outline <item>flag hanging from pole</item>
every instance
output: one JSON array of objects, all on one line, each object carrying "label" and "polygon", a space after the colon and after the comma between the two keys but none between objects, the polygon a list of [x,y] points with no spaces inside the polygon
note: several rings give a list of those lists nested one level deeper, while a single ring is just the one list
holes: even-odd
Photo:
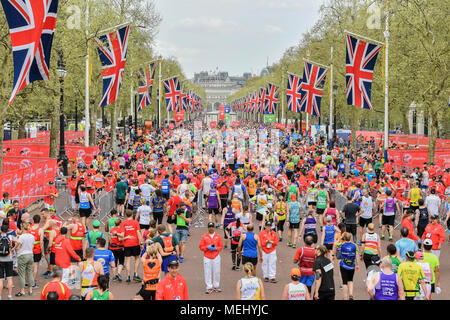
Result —
[{"label": "flag hanging from pole", "polygon": [[365,109],[374,110],[371,101],[371,89],[373,77],[373,71],[379,51],[383,47],[380,45],[372,44],[348,35],[346,37],[346,87],[347,101],[348,105],[353,105]]},{"label": "flag hanging from pole", "polygon": [[139,102],[138,107],[139,111],[152,103],[152,88],[154,80],[154,75],[156,67],[156,62],[152,62],[146,66],[144,75],[142,70],[138,70],[139,84]]},{"label": "flag hanging from pole", "polygon": [[297,76],[293,74],[289,73],[288,72],[288,77],[287,90],[286,90],[288,109],[289,111],[298,113],[300,112],[301,94],[301,88],[302,80]]},{"label": "flag hanging from pole", "polygon": [[126,60],[128,44],[130,29],[130,25],[127,26],[123,27],[118,30],[94,39],[94,40],[98,46],[98,52],[102,65],[103,87],[103,93],[102,98],[99,104],[100,108],[115,102],[118,96],[123,77]]},{"label": "flag hanging from pole", "polygon": [[265,95],[264,113],[267,114],[275,114],[276,109],[279,101],[278,96],[278,87],[271,83],[268,83],[268,84]]},{"label": "flag hanging from pole", "polygon": [[174,77],[163,81],[164,86],[165,90],[166,106],[168,112],[171,111],[179,111],[180,105],[180,99],[181,91],[179,79],[178,77]]},{"label": "flag hanging from pole", "polygon": [[304,69],[302,82],[301,87],[301,93],[300,111],[308,113],[315,116],[320,117],[320,107],[323,91],[323,87],[326,79],[327,69],[311,63],[306,61],[304,63]]},{"label": "flag hanging from pole", "polygon": [[13,54],[14,70],[13,90],[8,104],[12,104],[17,94],[29,84],[38,80],[49,80],[50,58],[53,39],[56,23],[58,4],[58,0],[1,0],[6,19],[8,23]]}]

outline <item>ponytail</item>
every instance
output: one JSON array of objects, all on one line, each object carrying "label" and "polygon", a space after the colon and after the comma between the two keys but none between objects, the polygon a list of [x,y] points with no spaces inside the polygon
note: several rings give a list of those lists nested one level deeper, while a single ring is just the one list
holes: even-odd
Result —
[{"label": "ponytail", "polygon": [[244,266],[244,271],[248,277],[253,276],[254,266],[251,262],[247,262]]},{"label": "ponytail", "polygon": [[241,224],[240,219],[241,218],[237,218],[236,221],[236,228],[239,228]]}]

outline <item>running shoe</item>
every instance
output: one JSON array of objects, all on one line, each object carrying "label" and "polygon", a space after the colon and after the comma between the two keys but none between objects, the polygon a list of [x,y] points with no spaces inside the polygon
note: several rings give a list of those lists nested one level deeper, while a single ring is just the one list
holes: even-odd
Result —
[{"label": "running shoe", "polygon": [[126,281],[128,283],[132,282],[131,281],[130,277],[128,277]]},{"label": "running shoe", "polygon": [[293,246],[292,245],[292,243],[288,242],[287,245],[289,247]]},{"label": "running shoe", "polygon": [[241,270],[240,266],[237,266],[235,270],[239,271],[240,270]]},{"label": "running shoe", "polygon": [[392,236],[389,236],[389,241],[392,242],[393,242],[393,240]]},{"label": "running shoe", "polygon": [[214,288],[213,290],[218,293],[222,292],[222,289],[220,288]]},{"label": "running shoe", "polygon": [[116,275],[117,276],[113,277],[112,281],[118,281],[118,276]]},{"label": "running shoe", "polygon": [[283,238],[284,237],[279,237],[279,242],[282,242]]},{"label": "running shoe", "polygon": [[384,240],[385,239],[385,235],[382,235],[381,238],[381,240]]},{"label": "running shoe", "polygon": [[353,296],[349,296],[349,300],[354,300]]},{"label": "running shoe", "polygon": [[8,296],[8,300],[13,300],[13,297],[12,296]]},{"label": "running shoe", "polygon": [[39,288],[39,287],[35,282],[34,286],[31,287],[34,289]]},{"label": "running shoe", "polygon": [[183,263],[184,261],[184,259],[181,255],[179,258],[180,263]]},{"label": "running shoe", "polygon": [[227,245],[225,245],[224,248],[227,249]]},{"label": "running shoe", "polygon": [[118,281],[121,282],[122,282],[122,278],[120,274],[118,274],[117,277],[118,277]]},{"label": "running shoe", "polygon": [[269,282],[269,278],[264,278],[264,282]]},{"label": "running shoe", "polygon": [[232,267],[232,270],[236,270],[236,266],[234,264]]},{"label": "running shoe", "polygon": [[272,283],[276,283],[279,281],[274,278],[269,281]]},{"label": "running shoe", "polygon": [[205,292],[205,294],[210,294],[215,291],[214,290],[214,289],[207,289]]},{"label": "running shoe", "polygon": [[297,248],[296,244],[294,244],[293,243],[292,248],[296,249],[294,248]]},{"label": "running shoe", "polygon": [[142,282],[142,280],[139,276],[135,275],[134,277],[133,275],[133,281],[140,282]]}]

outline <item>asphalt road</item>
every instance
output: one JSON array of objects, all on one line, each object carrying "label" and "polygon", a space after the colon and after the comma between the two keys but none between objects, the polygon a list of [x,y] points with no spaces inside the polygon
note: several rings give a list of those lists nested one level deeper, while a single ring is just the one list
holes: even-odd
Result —
[{"label": "asphalt road", "polygon": [[[202,235],[207,232],[207,228],[198,228],[192,227],[184,255],[185,259],[184,263],[180,264],[180,274],[186,278],[189,292],[189,298],[193,300],[224,300],[235,299],[236,282],[243,276],[245,272],[232,270],[231,252],[229,247],[221,252],[221,277],[220,281],[222,293],[205,294],[205,287],[203,267],[203,254],[198,247]],[[263,282],[267,300],[281,300],[284,285],[290,282],[290,270],[295,266],[292,261],[296,250],[287,246],[285,240],[277,245],[277,275],[278,283],[269,283]],[[449,245],[445,243],[440,257],[441,265],[441,285],[442,293],[438,295],[434,294],[433,299],[450,299],[450,292],[447,288],[450,281],[450,260]],[[116,299],[129,300],[133,298],[140,289],[140,284],[135,282],[128,284],[124,282],[120,283],[111,281],[110,289]],[[361,260],[359,271],[355,273],[354,284],[354,300],[368,300],[364,279],[366,275],[364,264]],[[48,281],[40,275],[46,270],[46,263],[41,260],[37,282],[40,288],[34,292],[33,296],[12,297],[16,300],[39,300],[40,289]],[[335,262],[334,276],[336,288],[336,300],[343,300],[343,294],[339,286],[341,282],[337,262]],[[18,277],[14,277],[14,284],[13,295],[17,293],[19,285]],[[385,239],[382,243],[383,257],[386,253],[385,248],[390,242]],[[257,276],[262,277],[261,262],[257,264]],[[399,238],[399,231],[395,229],[394,242]],[[3,299],[6,299],[6,289],[3,289]],[[378,231],[378,219],[374,219],[376,226]],[[73,290],[73,294],[79,294],[79,290]],[[220,234],[223,238],[223,231],[219,230]],[[139,274],[142,278],[142,266]],[[125,278],[125,269],[121,274]],[[287,237],[287,229],[283,235]]]}]

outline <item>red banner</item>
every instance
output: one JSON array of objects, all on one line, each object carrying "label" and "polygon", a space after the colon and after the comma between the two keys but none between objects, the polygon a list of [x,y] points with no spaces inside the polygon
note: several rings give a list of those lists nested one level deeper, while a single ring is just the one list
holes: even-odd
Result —
[{"label": "red banner", "polygon": [[284,130],[285,129],[285,125],[281,123],[275,123],[274,126],[276,128]]},{"label": "red banner", "polygon": [[33,202],[41,198],[43,194],[45,186],[47,185],[49,181],[54,181],[56,176],[56,159],[48,159],[33,164],[26,168],[16,170],[0,175],[0,195],[4,192],[8,192],[11,199],[18,199],[20,203],[20,207],[24,208]]},{"label": "red banner", "polygon": [[224,121],[225,119],[225,106],[223,105],[221,105],[219,111],[219,120]]},{"label": "red banner", "polygon": [[[394,161],[395,165],[401,166],[412,167],[423,167],[424,163],[428,163],[428,149],[421,148],[423,149],[412,149],[408,150],[404,149],[392,150],[388,150],[389,159]],[[435,151],[434,163],[442,169],[450,167],[450,149],[445,148],[443,149],[439,149]]]},{"label": "red banner", "polygon": [[233,127],[239,127],[240,125],[241,124],[237,121],[233,121],[232,124]]},{"label": "red banner", "polygon": [[175,111],[174,114],[174,119],[177,123],[183,121],[184,121],[185,117],[185,113],[184,110],[180,110],[179,112]]},{"label": "red banner", "polygon": [[49,160],[49,158],[29,157],[8,156],[4,156],[3,159],[3,172],[5,173],[21,169],[27,168],[37,163],[45,160]]},{"label": "red banner", "polygon": [[[413,148],[417,147],[428,147],[429,145],[430,138],[422,135],[416,135],[412,134],[408,135],[400,134],[389,134],[389,141],[393,142],[400,146],[405,146]],[[358,139],[362,136],[367,142],[372,137],[374,138],[377,144],[384,140],[384,132],[366,131],[357,131],[356,136]],[[437,139],[435,148],[450,148],[450,139]]]},{"label": "red banner", "polygon": [[211,123],[210,121],[210,127],[213,128],[217,127],[217,122],[216,121],[212,121]]},{"label": "red banner", "polygon": [[[14,157],[27,157],[48,158],[50,149],[49,145],[41,144],[18,144],[4,143],[3,150],[5,156]],[[97,146],[85,147],[81,145],[66,145],[66,154],[69,159],[77,162],[79,158],[83,159],[85,164],[89,164],[93,161],[93,156],[99,154],[99,149]]]}]

